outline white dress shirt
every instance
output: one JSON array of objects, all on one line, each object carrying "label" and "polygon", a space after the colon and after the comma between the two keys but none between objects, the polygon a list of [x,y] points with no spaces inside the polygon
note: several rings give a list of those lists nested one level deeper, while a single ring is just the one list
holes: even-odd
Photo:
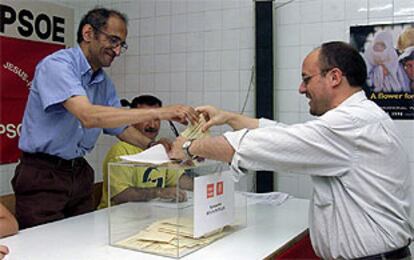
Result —
[{"label": "white dress shirt", "polygon": [[390,251],[407,245],[413,236],[413,227],[409,221],[410,195],[410,183],[408,154],[403,148],[402,142],[390,117],[374,103],[366,98],[365,93],[361,91],[346,99],[343,103],[316,119],[305,123],[290,126],[260,118],[259,128],[251,130],[246,129],[234,132],[228,132],[223,134],[235,150],[231,165],[237,172],[242,168],[254,170],[263,170],[311,175],[314,186],[309,215],[310,233],[313,247],[318,255],[326,259],[356,258]]}]

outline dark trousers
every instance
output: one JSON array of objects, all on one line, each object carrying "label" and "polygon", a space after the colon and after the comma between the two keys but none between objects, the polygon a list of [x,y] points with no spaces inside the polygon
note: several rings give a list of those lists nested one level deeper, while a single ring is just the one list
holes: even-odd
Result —
[{"label": "dark trousers", "polygon": [[89,212],[94,210],[93,195],[94,173],[93,169],[84,158],[79,158],[72,160],[64,160],[54,156],[38,153],[35,154],[23,153],[20,162],[16,167],[15,174],[12,180],[12,186],[14,190],[16,199],[16,217],[19,223],[21,229]]}]

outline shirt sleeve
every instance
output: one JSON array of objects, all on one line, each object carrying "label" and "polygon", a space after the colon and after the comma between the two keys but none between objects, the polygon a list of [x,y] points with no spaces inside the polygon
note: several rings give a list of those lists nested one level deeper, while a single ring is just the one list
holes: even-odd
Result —
[{"label": "shirt sleeve", "polygon": [[246,129],[242,129],[237,131],[224,133],[224,137],[226,138],[228,142],[233,148],[236,151],[233,157],[233,159],[230,165],[231,173],[234,181],[237,182],[239,181],[241,177],[245,175],[245,170],[241,167],[239,163],[240,161],[241,160],[237,159],[238,154],[237,153],[237,149],[240,145],[240,143],[244,136],[250,130]]},{"label": "shirt sleeve", "polygon": [[251,170],[261,170],[281,172],[289,172],[320,176],[339,176],[349,169],[355,149],[352,139],[330,128],[322,120],[314,120],[307,123],[288,126],[280,126],[266,127],[250,130],[242,130],[234,132],[228,132],[223,135],[235,151],[231,164],[231,168],[240,174],[243,168]]},{"label": "shirt sleeve", "polygon": [[288,126],[284,124],[273,120],[271,120],[264,118],[260,118],[259,121],[259,128],[270,127],[278,126],[281,127],[285,127]]},{"label": "shirt sleeve", "polygon": [[62,56],[54,56],[46,59],[39,64],[36,70],[36,75],[35,77],[37,89],[33,91],[38,91],[42,104],[44,110],[46,111],[54,105],[61,103],[73,96],[79,95],[80,96],[87,96],[82,86],[80,75],[80,73],[77,73],[73,65],[69,60]]}]

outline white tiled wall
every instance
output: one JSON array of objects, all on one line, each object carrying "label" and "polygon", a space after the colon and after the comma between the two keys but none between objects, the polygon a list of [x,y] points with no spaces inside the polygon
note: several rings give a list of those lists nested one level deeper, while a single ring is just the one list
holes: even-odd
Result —
[{"label": "white tiled wall", "polygon": [[[303,0],[289,1],[275,1],[275,53],[276,57],[275,66],[275,115],[278,120],[287,123],[296,123],[306,121],[313,118],[308,114],[308,105],[305,97],[297,92],[300,82],[301,62],[308,52],[325,41],[336,40],[349,41],[349,29],[351,25],[362,25],[379,23],[414,22],[414,6],[412,0]],[[277,190],[289,193],[297,197],[310,198],[312,187],[309,176],[303,176],[290,173],[278,173],[275,179],[275,186]],[[396,121],[404,139],[404,143],[410,153],[411,173],[414,174],[414,121]]]},{"label": "white tiled wall", "polygon": [[[132,98],[142,93],[153,93],[162,99],[165,105],[176,103],[183,103],[195,106],[206,104],[211,104],[233,111],[240,111],[245,99],[250,81],[251,69],[254,63],[254,4],[252,0],[87,0],[65,1],[49,0],[75,9],[75,35],[81,16],[96,5],[118,9],[129,17],[128,51],[122,56],[116,59],[108,71],[116,85],[118,94],[122,98]],[[101,163],[106,152],[117,138],[101,136],[94,151],[86,157],[95,170],[97,182],[102,179]],[[15,164],[0,166],[0,195],[11,193],[10,180],[13,175]],[[246,113],[252,116],[254,107],[254,93],[251,91],[246,108]],[[164,125],[161,134],[171,135],[168,125]],[[215,129],[216,133],[222,132],[225,127]]]},{"label": "white tiled wall", "polygon": [[[235,111],[240,111],[246,97],[251,75],[251,68],[254,63],[254,51],[253,0],[247,0],[103,0],[87,0],[85,1],[55,1],[74,8],[77,23],[86,11],[97,5],[116,8],[128,15],[129,19],[128,51],[125,55],[117,59],[108,71],[116,84],[119,96],[131,98],[141,93],[153,93],[159,96],[165,104],[182,103],[194,105],[209,104]],[[286,123],[303,122],[312,118],[308,113],[307,101],[297,90],[300,80],[301,61],[308,52],[324,41],[333,40],[349,41],[349,25],[414,21],[414,10],[411,0],[279,0],[274,2],[275,10],[275,114],[277,119]],[[276,190],[287,192],[299,197],[309,198],[312,190],[309,177],[283,173],[278,173],[275,183]],[[101,180],[101,162],[107,150],[116,140],[114,137],[102,136],[93,152],[86,157],[95,168],[97,181]],[[414,175],[414,123],[410,121],[397,121],[411,155],[410,159],[412,172]],[[0,195],[12,192],[10,184],[15,165],[0,165]],[[253,93],[250,94],[247,104],[247,114],[253,114],[254,106]],[[162,134],[170,135],[167,125],[163,125]],[[75,23],[75,33],[79,25]],[[224,127],[216,131],[224,131]]]}]

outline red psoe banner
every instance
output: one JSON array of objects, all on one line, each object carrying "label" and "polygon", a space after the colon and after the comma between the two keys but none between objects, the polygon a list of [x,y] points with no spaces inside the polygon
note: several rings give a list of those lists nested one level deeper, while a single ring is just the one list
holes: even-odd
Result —
[{"label": "red psoe banner", "polygon": [[73,10],[55,4],[2,0],[0,4],[0,105],[0,164],[16,162],[19,158],[20,152],[18,148],[18,140],[20,135],[21,123],[30,87],[34,74],[37,63],[47,55],[72,44],[73,40]]},{"label": "red psoe banner", "polygon": [[17,147],[20,134],[21,123],[29,91],[30,85],[34,75],[35,66],[42,58],[55,51],[64,47],[64,45],[54,44],[17,39],[0,36],[0,60],[1,64],[0,83],[1,88],[0,97],[1,110],[0,115],[0,147],[1,151],[0,156],[0,163],[8,163],[17,161],[20,153]]}]

